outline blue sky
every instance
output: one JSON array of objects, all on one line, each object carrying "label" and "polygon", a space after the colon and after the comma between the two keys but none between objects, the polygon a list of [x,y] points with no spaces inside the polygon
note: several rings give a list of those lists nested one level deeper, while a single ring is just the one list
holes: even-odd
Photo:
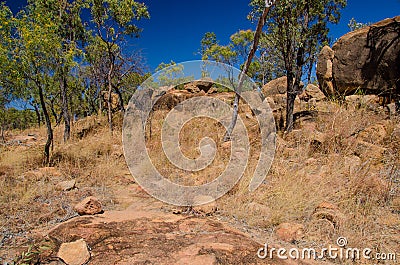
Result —
[{"label": "blue sky", "polygon": [[[255,25],[250,23],[246,18],[250,9],[248,5],[249,1],[207,0],[198,1],[172,0],[161,0],[157,1],[153,0],[140,0],[146,3],[149,8],[151,19],[139,22],[139,26],[143,28],[143,32],[140,39],[130,41],[129,46],[137,49],[141,49],[146,58],[149,69],[153,71],[157,67],[160,62],[169,62],[173,59],[176,63],[201,58],[197,53],[200,46],[200,41],[205,32],[214,31],[222,44],[226,44],[229,40],[229,36],[241,29],[255,29]],[[331,25],[330,37],[335,40],[349,31],[347,24],[353,16],[359,22],[376,22],[385,18],[393,17],[400,14],[400,0],[385,0],[381,1],[371,0],[348,0],[347,6],[342,12],[342,18],[339,25]],[[23,5],[27,1],[21,0],[8,0],[7,3],[14,10]]]}]

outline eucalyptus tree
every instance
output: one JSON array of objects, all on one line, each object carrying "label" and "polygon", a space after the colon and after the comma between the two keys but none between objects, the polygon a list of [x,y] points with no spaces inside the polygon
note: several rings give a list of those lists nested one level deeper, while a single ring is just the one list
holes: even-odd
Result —
[{"label": "eucalyptus tree", "polygon": [[40,9],[33,5],[28,5],[26,9],[20,12],[13,20],[14,34],[9,51],[9,58],[12,70],[9,76],[12,81],[9,85],[13,85],[14,94],[20,97],[34,101],[39,103],[42,111],[47,129],[47,139],[44,150],[45,159],[43,163],[48,164],[50,157],[50,148],[53,142],[53,132],[48,103],[48,95],[57,94],[56,88],[54,86],[55,71],[58,61],[58,51],[62,48],[61,39],[58,33],[58,25],[52,19],[52,14],[48,13],[43,13]]},{"label": "eucalyptus tree", "polygon": [[[124,45],[115,45],[115,50],[112,50],[114,56],[113,67],[113,72],[110,80],[110,59],[107,45],[97,36],[91,36],[85,49],[85,58],[88,64],[81,66],[81,71],[84,75],[85,79],[88,83],[85,85],[91,85],[88,92],[99,97],[104,90],[108,92],[108,84],[111,84],[112,90],[118,95],[119,101],[119,109],[124,112],[124,102],[127,102],[126,94],[131,96],[136,89],[137,84],[133,83],[130,85],[125,81],[136,75],[140,76],[145,75],[145,68],[144,59],[140,51],[130,51],[131,55],[126,55],[123,51]],[[98,105],[101,114],[102,106],[102,100],[99,100]]]},{"label": "eucalyptus tree", "polygon": [[10,92],[7,90],[13,87],[8,85],[10,79],[10,71],[12,70],[10,66],[9,53],[12,40],[11,35],[11,30],[12,12],[4,3],[0,3],[0,113],[2,116],[5,115],[6,106],[10,99],[9,96]]},{"label": "eucalyptus tree", "polygon": [[78,58],[82,55],[81,47],[86,38],[87,32],[82,20],[81,15],[83,8],[88,7],[84,0],[76,0],[72,1],[64,0],[31,0],[29,3],[29,8],[34,12],[44,14],[50,19],[54,25],[56,34],[58,35],[60,44],[59,49],[55,50],[55,53],[54,57],[56,61],[55,74],[59,89],[61,111],[64,122],[64,141],[69,140],[70,136],[71,124],[70,126],[71,117],[69,105],[69,94],[73,92],[69,86],[70,79],[74,77],[72,73],[72,69],[75,68],[82,59]]},{"label": "eucalyptus tree", "polygon": [[[321,46],[328,43],[328,23],[338,23],[340,16],[340,9],[346,5],[346,0],[278,0],[272,8],[266,22],[267,26],[265,32],[274,46],[280,54],[284,62],[284,68],[287,78],[287,96],[286,131],[291,131],[293,128],[293,116],[294,102],[297,94],[301,92],[300,81],[305,76],[310,78],[317,54]],[[250,17],[255,18],[259,17],[265,5],[265,1],[261,0],[252,0],[250,4],[253,8]]]},{"label": "eucalyptus tree", "polygon": [[[237,85],[231,82],[235,89],[235,98],[233,104],[233,112],[231,122],[224,137],[224,141],[230,140],[231,134],[237,122],[239,103],[241,90],[246,76],[251,68],[255,54],[256,54],[259,44],[266,18],[271,6],[276,1],[268,1],[263,2],[263,6],[261,14],[258,20],[257,26],[254,34],[250,31],[243,31],[238,34],[230,37],[234,47],[236,46],[238,51],[231,50],[229,47],[220,46],[217,44],[210,42],[202,41],[202,43],[211,43],[210,47],[203,55],[203,59],[208,59],[209,56],[215,60],[220,61],[226,60],[225,63],[229,63],[233,59],[239,55],[246,56],[246,59],[242,67],[240,75],[238,79]],[[205,37],[209,38],[214,35],[211,34]]]},{"label": "eucalyptus tree", "polygon": [[138,37],[141,30],[135,23],[137,21],[144,18],[150,18],[149,13],[146,5],[132,0],[85,0],[90,7],[90,11],[94,29],[93,33],[94,35],[92,39],[95,46],[93,49],[99,51],[104,51],[106,56],[104,59],[106,60],[106,81],[108,93],[108,120],[111,133],[113,129],[112,116],[112,106],[111,108],[112,94],[113,90],[120,95],[120,100],[122,99],[118,84],[115,77],[117,72],[119,58],[121,60],[121,44],[128,37]]}]

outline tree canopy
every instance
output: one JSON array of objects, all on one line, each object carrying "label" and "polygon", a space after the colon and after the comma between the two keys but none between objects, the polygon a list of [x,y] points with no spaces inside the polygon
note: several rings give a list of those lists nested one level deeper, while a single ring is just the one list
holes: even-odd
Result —
[{"label": "tree canopy", "polygon": [[[127,94],[131,95],[136,88],[126,89],[127,80],[141,80],[140,76],[145,75],[144,66],[139,51],[131,51],[130,55],[124,52],[125,42],[128,37],[138,37],[141,29],[135,25],[138,20],[149,17],[149,12],[144,4],[131,0],[30,0],[25,8],[14,15],[4,3],[0,4],[0,106],[3,112],[9,102],[24,101],[36,113],[38,123],[45,122],[47,130],[47,142],[45,148],[45,163],[49,162],[50,150],[53,140],[53,126],[64,120],[64,140],[68,141],[70,134],[70,122],[73,117],[90,115],[102,109],[102,91],[106,90],[108,94],[108,103],[112,102],[109,96],[114,92],[118,94],[121,109]],[[112,131],[112,110],[108,108],[110,127]]]}]

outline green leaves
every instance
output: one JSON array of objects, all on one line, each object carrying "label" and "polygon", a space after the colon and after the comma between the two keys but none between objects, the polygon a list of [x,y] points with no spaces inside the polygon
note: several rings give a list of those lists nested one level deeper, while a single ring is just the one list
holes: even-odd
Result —
[{"label": "green leaves", "polygon": [[[242,68],[245,61],[252,47],[255,32],[251,30],[240,30],[230,36],[230,43],[227,45],[220,45],[214,32],[210,32],[206,33],[201,41],[201,50],[200,50],[203,60],[211,60],[224,63]],[[248,75],[253,78],[262,85],[273,78],[282,75],[282,60],[277,53],[275,40],[266,34],[262,34],[257,52],[250,66]]]},{"label": "green leaves", "polygon": [[218,44],[217,38],[215,33],[213,32],[206,32],[201,41],[201,48],[200,53],[203,54],[214,45]]},{"label": "green leaves", "polygon": [[350,30],[350,31],[354,31],[365,27],[370,25],[372,23],[364,23],[358,22],[354,19],[356,18],[351,18],[348,24],[348,26]]},{"label": "green leaves", "polygon": [[[299,49],[305,50],[303,61],[306,63],[312,63],[314,56],[319,50],[320,46],[328,41],[328,23],[337,23],[340,18],[340,9],[346,5],[346,0],[279,0],[272,8],[267,23],[267,34],[269,38],[275,40],[275,46],[284,57],[287,71],[293,71],[296,64],[297,56]],[[259,8],[259,1],[251,1],[254,11]]]},{"label": "green leaves", "polygon": [[184,66],[181,64],[177,65],[174,61],[169,62],[171,63],[166,63],[162,62],[156,69],[156,71],[160,71],[163,70],[161,74],[156,74],[156,80],[153,80],[153,82],[156,82],[156,86],[162,87],[163,86],[168,86],[172,85],[185,83],[191,81],[195,77],[189,77],[184,75]]},{"label": "green leaves", "polygon": [[137,2],[133,0],[88,0],[93,20],[97,29],[97,33],[105,40],[111,42],[117,42],[123,39],[124,35],[138,36],[141,30],[134,23],[140,19],[149,18],[151,17],[145,4]]}]

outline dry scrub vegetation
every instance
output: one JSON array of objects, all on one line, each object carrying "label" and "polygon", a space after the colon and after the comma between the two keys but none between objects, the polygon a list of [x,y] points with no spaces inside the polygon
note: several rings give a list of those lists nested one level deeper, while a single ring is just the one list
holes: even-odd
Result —
[{"label": "dry scrub vegetation", "polygon": [[[334,246],[338,237],[346,237],[349,243],[348,247],[371,248],[377,253],[400,253],[400,154],[399,120],[395,117],[389,118],[383,109],[372,110],[366,105],[354,105],[333,101],[319,103],[311,110],[303,103],[303,113],[296,123],[296,129],[288,134],[278,133],[275,159],[265,182],[253,193],[247,190],[257,163],[260,145],[258,128],[255,119],[249,115],[249,110],[243,106],[240,115],[246,124],[251,142],[251,158],[243,177],[233,190],[217,201],[218,217],[249,228],[256,227],[265,231],[271,238],[267,240],[272,243],[282,242],[274,236],[274,231],[280,223],[303,224],[305,229],[303,237],[292,242],[299,247],[309,247],[322,248],[330,244]],[[152,122],[152,137],[148,144],[151,156],[158,170],[175,181],[187,185],[200,184],[217,178],[229,161],[230,146],[222,143],[224,131],[221,125],[209,119],[191,120],[180,133],[182,153],[192,158],[199,156],[198,145],[200,140],[205,136],[213,138],[219,145],[216,160],[210,167],[199,172],[189,173],[179,170],[169,163],[162,151],[160,140],[161,136],[162,121],[167,112],[160,111],[153,116],[158,122]]]},{"label": "dry scrub vegetation", "polygon": [[[371,248],[378,252],[400,252],[400,130],[398,117],[388,117],[383,111],[372,111],[366,106],[347,105],[336,102],[323,102],[314,109],[306,111],[304,116],[297,120],[295,130],[287,135],[278,134],[275,159],[265,182],[253,194],[247,190],[258,159],[259,151],[259,131],[254,118],[244,106],[240,114],[248,129],[251,145],[251,158],[243,177],[233,190],[217,201],[218,210],[213,216],[229,221],[234,220],[244,226],[257,228],[270,235],[269,242],[281,244],[289,244],[278,240],[273,233],[278,225],[285,222],[302,224],[305,228],[304,236],[292,242],[299,247],[310,247],[321,248],[329,244],[334,244],[339,236],[347,237],[350,247]],[[0,155],[0,238],[1,256],[15,246],[26,246],[35,239],[34,230],[46,228],[75,216],[72,206],[86,196],[95,195],[102,201],[105,209],[123,209],[129,205],[129,185],[134,183],[125,164],[121,143],[121,133],[122,117],[116,117],[119,126],[111,136],[108,130],[105,118],[91,117],[74,124],[72,141],[62,144],[62,128],[56,128],[56,138],[50,168],[42,169],[42,145],[40,140],[45,134],[44,129],[33,129],[22,132],[12,132],[8,135],[35,133],[38,141],[28,146],[3,146]],[[175,168],[162,152],[160,132],[165,111],[159,110],[154,113],[152,120],[152,134],[147,143],[151,158],[157,169],[175,182],[190,185],[198,185],[216,178],[224,169],[229,159],[230,146],[222,143],[224,131],[221,125],[207,118],[195,119],[185,125],[180,134],[181,147],[184,154],[193,158],[199,156],[198,143],[205,135],[212,138],[219,144],[216,159],[210,167],[202,171],[189,173]],[[75,179],[77,188],[67,192],[56,189],[58,182]]]},{"label": "dry scrub vegetation", "polygon": [[[0,262],[12,258],[18,252],[23,250],[37,240],[37,232],[78,215],[73,211],[73,206],[85,197],[93,195],[100,199],[105,209],[120,209],[127,206],[129,198],[122,197],[116,198],[115,194],[121,195],[129,193],[127,186],[134,182],[125,164],[121,143],[121,131],[122,117],[116,117],[116,122],[119,126],[112,135],[107,131],[107,118],[90,117],[74,123],[72,140],[66,144],[62,144],[62,136],[63,128],[57,127],[55,131],[55,137],[54,148],[49,167],[43,167],[43,149],[46,133],[45,128],[33,129],[21,132],[12,131],[7,135],[7,139],[13,139],[15,135],[35,134],[36,140],[20,145],[5,145],[1,147],[0,162],[0,255]],[[57,185],[61,182],[75,179],[77,188],[67,191],[60,190]]]}]

